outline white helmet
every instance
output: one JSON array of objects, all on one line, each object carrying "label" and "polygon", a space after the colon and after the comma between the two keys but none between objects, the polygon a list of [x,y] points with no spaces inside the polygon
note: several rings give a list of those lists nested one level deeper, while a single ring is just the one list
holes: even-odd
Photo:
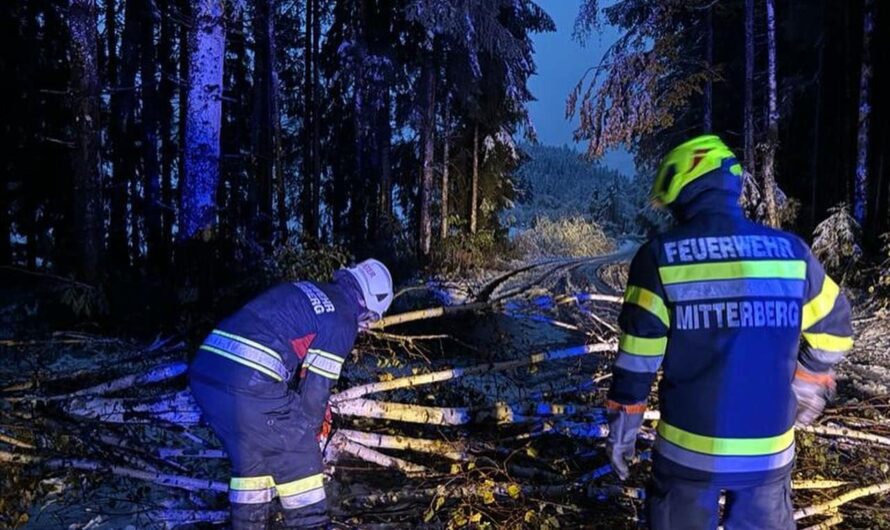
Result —
[{"label": "white helmet", "polygon": [[369,259],[357,264],[355,267],[344,269],[354,277],[361,290],[366,309],[376,314],[376,318],[381,318],[393,301],[393,284],[391,274],[385,265],[376,259]]}]

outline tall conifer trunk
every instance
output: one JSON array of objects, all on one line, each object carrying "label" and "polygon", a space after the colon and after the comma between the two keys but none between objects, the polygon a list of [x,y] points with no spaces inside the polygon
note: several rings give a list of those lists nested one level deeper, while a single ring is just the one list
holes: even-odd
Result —
[{"label": "tall conifer trunk", "polygon": [[469,228],[470,226],[470,233],[475,234],[477,230],[478,193],[479,181],[479,129],[478,124],[474,124],[473,145],[471,184],[470,210],[469,214],[470,218]]},{"label": "tall conifer trunk", "polygon": [[193,0],[192,7],[194,27],[190,33],[189,46],[189,67],[187,113],[185,120],[185,172],[180,183],[181,189],[180,216],[178,239],[183,242],[193,239],[200,231],[214,227],[216,216],[216,196],[220,173],[220,142],[223,83],[223,70],[225,51],[224,13],[222,0]]},{"label": "tall conifer trunk", "polygon": [[270,246],[272,239],[273,209],[273,184],[275,173],[275,133],[274,122],[277,118],[275,98],[277,94],[274,71],[274,23],[271,0],[255,0],[253,26],[255,36],[253,118],[252,136],[253,154],[257,161],[255,178],[258,179],[257,216],[251,221],[257,225],[257,234],[261,243]]},{"label": "tall conifer trunk", "polygon": [[[709,78],[705,83],[703,95],[703,113],[702,126],[704,134],[713,131],[713,81]],[[705,61],[708,69],[714,69],[714,34],[713,7],[708,7],[705,22],[706,26],[705,45]]]},{"label": "tall conifer trunk", "polygon": [[871,92],[872,64],[870,47],[875,25],[875,0],[863,0],[863,23],[861,67],[860,71],[857,140],[857,153],[855,171],[853,199],[853,216],[861,226],[865,226],[868,198],[868,157],[871,113],[871,105],[870,96]]},{"label": "tall conifer trunk", "polygon": [[778,227],[780,223],[778,216],[776,200],[776,173],[775,164],[778,145],[778,127],[779,117],[777,103],[776,25],[775,18],[775,0],[766,0],[767,34],[768,105],[767,122],[767,141],[764,154],[762,177],[762,185],[766,210],[766,222],[773,227]]},{"label": "tall conifer trunk", "polygon": [[745,78],[743,115],[744,157],[744,168],[753,178],[756,174],[755,162],[754,133],[753,89],[754,79],[754,0],[745,0]]},{"label": "tall conifer trunk", "polygon": [[75,148],[73,152],[75,232],[78,272],[88,281],[98,277],[102,263],[103,247],[103,212],[101,196],[102,189],[99,168],[99,94],[97,13],[95,0],[71,0],[69,4],[69,15],[68,20],[72,43],[71,64],[72,97],[71,101],[75,124]]},{"label": "tall conifer trunk", "polygon": [[443,131],[443,161],[441,191],[441,232],[440,236],[443,241],[448,236],[449,226],[448,218],[449,212],[449,200],[450,142],[450,107],[449,102],[446,98],[445,105]]},{"label": "tall conifer trunk", "polygon": [[165,270],[169,264],[172,245],[172,232],[174,215],[173,184],[173,176],[177,150],[173,127],[173,101],[175,93],[176,61],[173,46],[175,31],[174,23],[169,12],[173,7],[168,5],[168,12],[161,20],[161,26],[157,51],[161,72],[158,91],[159,113],[159,130],[161,149],[160,163],[161,181],[161,219],[162,225],[161,244],[162,266]]},{"label": "tall conifer trunk", "polygon": [[418,250],[418,255],[425,259],[430,255],[432,227],[431,208],[433,185],[435,110],[436,70],[432,54],[428,54],[422,69],[422,97],[421,106],[422,112],[421,135],[421,156],[422,160],[419,203]]},{"label": "tall conifer trunk", "polygon": [[141,51],[142,121],[141,132],[145,202],[145,219],[147,254],[150,270],[160,270],[163,259],[163,235],[160,173],[158,155],[158,104],[156,75],[157,61],[155,46],[154,0],[143,0]]},{"label": "tall conifer trunk", "polygon": [[135,162],[137,158],[135,151],[136,142],[134,117],[135,97],[136,89],[135,85],[136,75],[139,68],[139,50],[141,1],[126,2],[118,63],[117,84],[112,87],[110,137],[112,144],[113,162],[111,183],[109,197],[109,223],[108,244],[109,264],[117,270],[127,269],[130,263],[128,236],[136,227],[130,227],[128,221],[129,187],[135,175]]}]

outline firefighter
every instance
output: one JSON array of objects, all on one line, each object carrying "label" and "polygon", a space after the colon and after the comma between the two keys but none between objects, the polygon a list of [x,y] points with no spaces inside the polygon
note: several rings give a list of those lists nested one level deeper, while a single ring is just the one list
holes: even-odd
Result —
[{"label": "firefighter", "polygon": [[717,529],[721,491],[727,495],[722,525],[728,530],[793,530],[790,477],[795,455],[794,424],[808,424],[818,417],[835,388],[832,368],[852,346],[850,307],[838,285],[827,275],[806,244],[797,237],[747,220],[739,204],[742,185],[742,167],[718,136],[708,135],[691,139],[672,150],[661,163],[652,191],[653,200],[671,210],[678,226],[644,244],[633,258],[619,322],[621,333],[607,405],[610,428],[607,449],[614,470],[622,481],[627,478],[650,389],[659,368],[664,367],[658,393],[661,412],[653,458],[653,474],[647,493],[649,525],[654,529]]},{"label": "firefighter", "polygon": [[[317,436],[323,424],[330,394],[354,344],[358,331],[383,316],[393,299],[391,274],[381,262],[371,259],[335,273],[333,283],[323,284],[307,281],[282,284],[267,291],[221,322],[203,342],[190,368],[190,388],[206,420],[222,443],[231,461],[232,472],[229,494],[232,528],[236,530],[264,530],[275,496],[280,501],[286,528],[323,528],[329,524],[323,478],[323,463]],[[296,390],[288,386],[298,370]]]}]

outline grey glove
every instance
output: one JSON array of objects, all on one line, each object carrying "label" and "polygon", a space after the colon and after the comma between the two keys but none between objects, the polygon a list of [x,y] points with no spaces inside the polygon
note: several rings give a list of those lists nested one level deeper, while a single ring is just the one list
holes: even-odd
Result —
[{"label": "grey glove", "polygon": [[835,392],[834,372],[822,373],[812,372],[799,365],[792,383],[792,387],[798,405],[796,425],[803,426],[809,425],[821,415],[827,404],[833,397]]},{"label": "grey glove", "polygon": [[629,463],[634,459],[636,439],[643,421],[643,412],[628,412],[626,407],[619,407],[609,406],[607,416],[610,428],[607,443],[607,451],[612,467],[619,479],[623,481],[629,477]]}]

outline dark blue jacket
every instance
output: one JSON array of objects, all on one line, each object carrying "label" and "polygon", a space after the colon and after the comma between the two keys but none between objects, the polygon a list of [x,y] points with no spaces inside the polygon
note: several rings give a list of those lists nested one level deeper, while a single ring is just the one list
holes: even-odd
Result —
[{"label": "dark blue jacket", "polygon": [[222,321],[205,340],[190,368],[190,377],[228,388],[235,392],[247,392],[279,396],[286,392],[288,381],[300,370],[299,390],[304,414],[315,423],[321,424],[331,390],[338,380],[342,366],[354,345],[358,329],[358,319],[361,309],[356,296],[346,284],[320,284],[312,282],[292,282],[271,288]]},{"label": "dark blue jacket", "polygon": [[[757,482],[788,471],[793,463],[796,403],[791,386],[798,364],[815,373],[827,372],[852,345],[849,303],[836,284],[828,277],[805,243],[797,237],[747,220],[738,205],[741,179],[719,169],[691,183],[679,196],[674,212],[680,225],[642,245],[632,262],[624,303],[619,320],[622,333],[609,396],[610,405],[638,411],[644,406],[659,367],[664,367],[659,389],[660,414],[655,463],[661,470],[689,479],[728,483]],[[806,342],[800,347],[801,334]]]}]

